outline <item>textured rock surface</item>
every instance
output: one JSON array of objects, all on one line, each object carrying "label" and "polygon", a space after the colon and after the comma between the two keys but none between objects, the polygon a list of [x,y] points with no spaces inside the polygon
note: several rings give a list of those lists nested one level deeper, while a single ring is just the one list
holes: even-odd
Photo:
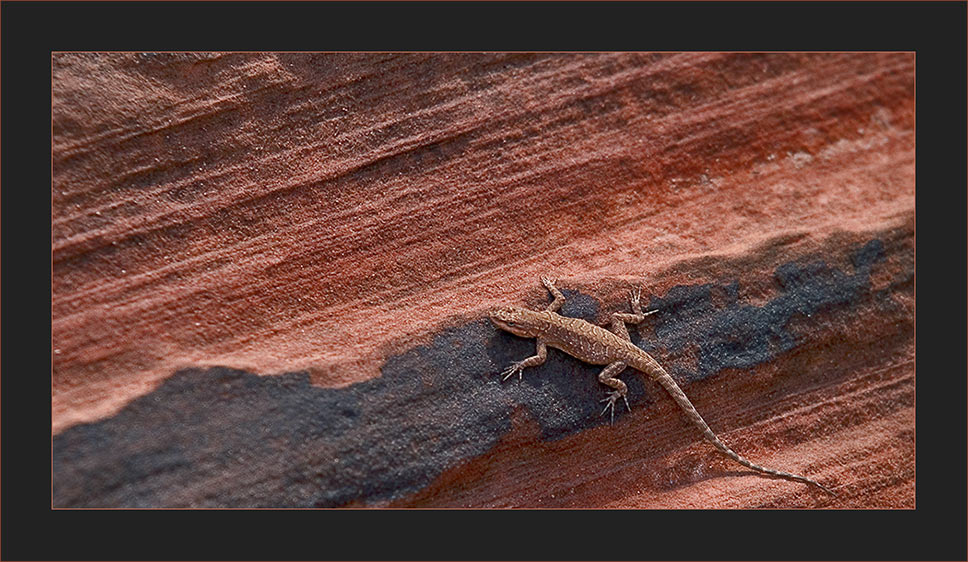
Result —
[{"label": "textured rock surface", "polygon": [[[300,505],[684,507],[779,506],[914,507],[914,229],[913,54],[286,55],[60,54],[53,58],[53,409],[55,505]],[[557,353],[519,382],[499,383],[497,371],[532,351],[533,343],[496,332],[483,318],[497,304],[546,302],[536,276],[554,273],[570,298],[566,313],[603,321],[632,284],[642,284],[658,312],[632,337],[670,370],[713,428],[737,451],[758,463],[810,475],[838,489],[835,500],[794,483],[757,477],[712,452],[659,388],[628,370],[633,409],[608,426],[598,416],[597,369]]]}]

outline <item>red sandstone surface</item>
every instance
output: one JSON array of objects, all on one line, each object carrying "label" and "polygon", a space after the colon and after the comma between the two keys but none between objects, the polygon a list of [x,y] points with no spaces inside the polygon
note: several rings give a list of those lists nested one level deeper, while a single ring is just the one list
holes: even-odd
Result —
[{"label": "red sandstone surface", "polygon": [[[833,499],[793,483],[758,477],[714,453],[656,386],[645,383],[652,402],[615,421],[546,441],[528,411],[515,408],[510,429],[489,452],[447,467],[423,489],[378,505],[558,507],[914,507],[914,54],[608,54],[55,54],[53,58],[53,324],[52,433],[108,419],[185,367],[226,366],[264,375],[305,370],[316,387],[341,388],[378,378],[387,359],[429,342],[443,330],[480,319],[497,304],[546,302],[536,278],[543,273],[601,302],[602,320],[632,283],[644,286],[647,296],[663,297],[676,287],[738,282],[738,302],[761,307],[782,293],[774,272],[783,265],[820,261],[848,275],[858,270],[855,253],[875,240],[884,257],[865,270],[864,289],[813,316],[797,315],[784,325],[799,343],[764,362],[680,383],[709,423],[735,450],[759,464],[806,474],[838,489]],[[696,370],[697,351],[656,349],[656,358],[670,369]]]}]

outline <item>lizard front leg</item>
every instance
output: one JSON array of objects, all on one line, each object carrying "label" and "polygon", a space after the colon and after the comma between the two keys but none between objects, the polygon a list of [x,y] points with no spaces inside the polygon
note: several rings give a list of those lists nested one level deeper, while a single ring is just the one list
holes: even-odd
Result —
[{"label": "lizard front leg", "polygon": [[607,402],[606,406],[600,415],[602,415],[611,408],[612,412],[611,417],[612,423],[614,420],[614,405],[620,396],[624,400],[630,412],[630,408],[627,399],[627,384],[615,377],[622,372],[627,366],[626,362],[617,361],[610,364],[598,374],[598,381],[614,389],[602,402]]},{"label": "lizard front leg", "polygon": [[519,375],[519,380],[523,380],[523,368],[532,367],[540,365],[545,362],[547,354],[547,347],[539,338],[536,342],[536,355],[527,358],[512,364],[502,372],[504,376],[502,380],[506,380],[516,373]]},{"label": "lizard front leg", "polygon": [[565,298],[561,292],[554,285],[555,281],[547,277],[541,277],[542,283],[551,294],[554,300],[549,305],[546,310],[552,312],[557,312],[563,304],[565,300]]}]

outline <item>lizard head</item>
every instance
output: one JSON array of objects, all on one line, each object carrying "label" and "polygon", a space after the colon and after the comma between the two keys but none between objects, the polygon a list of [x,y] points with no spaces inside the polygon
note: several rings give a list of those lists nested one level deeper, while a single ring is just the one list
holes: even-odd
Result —
[{"label": "lizard head", "polygon": [[539,313],[523,308],[511,306],[506,306],[491,311],[489,315],[491,321],[500,329],[521,337],[536,337],[541,330],[541,323],[536,320]]}]

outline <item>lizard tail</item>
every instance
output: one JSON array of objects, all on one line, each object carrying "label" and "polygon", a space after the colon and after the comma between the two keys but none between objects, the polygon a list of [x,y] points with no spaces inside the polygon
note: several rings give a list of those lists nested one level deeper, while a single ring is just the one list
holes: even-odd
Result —
[{"label": "lizard tail", "polygon": [[764,467],[755,464],[736,453],[721,441],[710,428],[678,385],[665,370],[655,362],[652,371],[657,382],[662,385],[695,425],[701,430],[704,436],[718,451],[744,466],[756,471],[777,477],[813,485],[836,497],[836,493],[816,481],[803,476]]}]

